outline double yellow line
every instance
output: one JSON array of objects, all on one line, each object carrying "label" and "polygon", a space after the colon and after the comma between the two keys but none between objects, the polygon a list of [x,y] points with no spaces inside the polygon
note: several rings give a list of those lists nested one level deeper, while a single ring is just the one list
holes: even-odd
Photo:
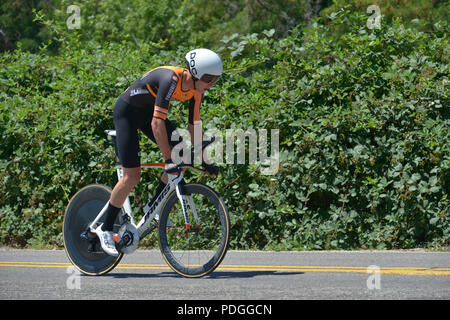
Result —
[{"label": "double yellow line", "polygon": [[[226,271],[241,271],[264,272],[290,272],[294,273],[319,272],[325,272],[368,273],[374,273],[367,267],[341,266],[285,266],[263,265],[221,265],[215,270]],[[380,267],[377,271],[381,274],[406,275],[444,276],[450,276],[450,268],[407,267]],[[37,268],[66,268],[72,265],[70,263],[56,262],[35,262],[13,261],[0,261],[0,267],[14,267]],[[129,269],[152,270],[169,270],[170,268],[165,264],[119,264],[115,269]]]},{"label": "double yellow line", "polygon": [[[356,273],[373,273],[373,268],[348,266],[271,266],[257,265],[253,266],[247,265],[223,265],[216,270],[257,271],[291,272],[333,272]],[[416,267],[380,267],[377,271],[381,274],[413,275],[417,275],[450,276],[450,268],[438,268]]]}]

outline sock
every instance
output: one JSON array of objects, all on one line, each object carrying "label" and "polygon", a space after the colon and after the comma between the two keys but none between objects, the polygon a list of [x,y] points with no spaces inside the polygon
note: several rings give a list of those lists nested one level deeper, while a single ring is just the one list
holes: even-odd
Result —
[{"label": "sock", "polygon": [[160,180],[159,183],[159,184],[156,190],[155,194],[151,200],[150,203],[153,204],[157,198],[164,188],[165,188],[166,184]]},{"label": "sock", "polygon": [[112,205],[110,204],[112,203],[108,203],[108,206],[105,213],[105,222],[103,223],[102,230],[105,231],[113,231],[114,222],[115,222],[117,216],[121,209],[122,208],[117,208]]}]

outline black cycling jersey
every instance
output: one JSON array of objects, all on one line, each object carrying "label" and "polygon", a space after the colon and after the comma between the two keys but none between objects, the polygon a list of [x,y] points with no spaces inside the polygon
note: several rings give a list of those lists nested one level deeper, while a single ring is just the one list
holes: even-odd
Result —
[{"label": "black cycling jersey", "polygon": [[169,104],[171,100],[190,100],[189,107],[189,123],[193,124],[200,121],[200,106],[202,98],[202,94],[195,90],[182,91],[182,84],[183,72],[188,70],[180,67],[164,66],[149,71],[127,89],[121,96],[123,100],[134,107],[153,110],[152,115],[165,121],[169,111]]}]

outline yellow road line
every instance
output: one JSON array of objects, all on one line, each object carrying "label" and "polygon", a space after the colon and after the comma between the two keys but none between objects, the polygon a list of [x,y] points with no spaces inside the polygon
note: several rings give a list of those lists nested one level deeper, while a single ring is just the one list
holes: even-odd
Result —
[{"label": "yellow road line", "polygon": [[14,263],[15,264],[10,263],[8,264],[0,263],[0,267],[18,267],[37,268],[66,268],[70,266],[70,264],[60,265],[55,265],[37,264],[32,264]]},{"label": "yellow road line", "polygon": [[[222,266],[216,270],[243,271],[267,271],[290,272],[331,272],[364,273],[368,273],[367,268],[353,267],[336,267],[332,268],[328,267],[321,267],[299,266],[295,268],[264,268],[262,265],[259,269],[253,268],[245,268],[245,266],[239,267],[231,267]],[[394,269],[384,268],[379,269],[380,274],[386,274],[409,275],[433,275],[450,276],[450,269],[441,270],[428,268],[398,268]]]},{"label": "yellow road line", "polygon": [[[368,268],[364,266],[355,267],[357,266],[288,266],[266,265],[225,265],[228,267],[237,267],[258,268],[262,267],[271,268],[280,268],[284,269],[284,268],[288,269],[295,268],[322,268],[337,269],[335,268],[344,269],[361,269],[365,270]],[[437,270],[450,271],[450,268],[439,268],[419,267],[380,267],[380,269],[408,269],[417,270],[421,269],[422,270],[426,270],[430,269]]]},{"label": "yellow road line", "polygon": [[18,264],[43,265],[70,265],[70,263],[60,262],[47,262],[29,261],[0,261],[0,265],[3,264]]},{"label": "yellow road line", "polygon": [[[256,272],[260,271],[285,272],[335,272],[358,273],[368,273],[368,267],[344,266],[287,266],[265,265],[222,265],[217,268],[217,270],[228,271],[251,271]],[[380,274],[413,275],[449,276],[450,276],[450,268],[438,268],[416,267],[380,267],[379,270]],[[0,261],[0,267],[15,267],[38,268],[66,268],[71,265],[70,263],[56,262],[41,262],[19,261]],[[164,264],[119,264],[116,269],[166,270],[170,269],[168,265]]]}]

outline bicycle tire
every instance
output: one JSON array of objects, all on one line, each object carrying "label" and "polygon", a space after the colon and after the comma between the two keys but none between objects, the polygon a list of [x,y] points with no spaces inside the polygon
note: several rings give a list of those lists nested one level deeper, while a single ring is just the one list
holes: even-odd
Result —
[{"label": "bicycle tire", "polygon": [[[99,241],[95,244],[93,253],[88,251],[89,241],[82,239],[80,235],[85,231],[101,210],[110,199],[111,189],[106,186],[98,184],[93,184],[85,187],[78,191],[71,199],[66,209],[63,225],[63,232],[64,246],[66,254],[71,263],[81,272],[88,275],[103,275],[115,268],[123,257],[123,253],[119,253],[118,257],[110,256],[102,251]],[[118,231],[120,215],[119,214],[114,226],[114,232]],[[100,221],[100,223],[104,221],[103,217]]]},{"label": "bicycle tire", "polygon": [[[230,220],[227,208],[220,196],[211,188],[205,185],[198,183],[191,183],[184,186],[186,194],[192,195],[198,214],[201,228],[199,232],[188,232],[186,229],[180,202],[175,191],[171,194],[163,207],[159,223],[159,245],[163,256],[168,265],[177,273],[185,277],[194,278],[202,277],[210,273],[216,269],[224,258],[229,247],[230,231]],[[209,235],[213,236],[216,233],[220,234],[220,242],[208,238]],[[195,224],[191,214],[191,224]],[[207,248],[201,248],[204,244]],[[189,260],[192,254],[192,258],[189,262]],[[180,208],[176,209],[178,205]],[[168,224],[169,219],[171,223]]]}]

